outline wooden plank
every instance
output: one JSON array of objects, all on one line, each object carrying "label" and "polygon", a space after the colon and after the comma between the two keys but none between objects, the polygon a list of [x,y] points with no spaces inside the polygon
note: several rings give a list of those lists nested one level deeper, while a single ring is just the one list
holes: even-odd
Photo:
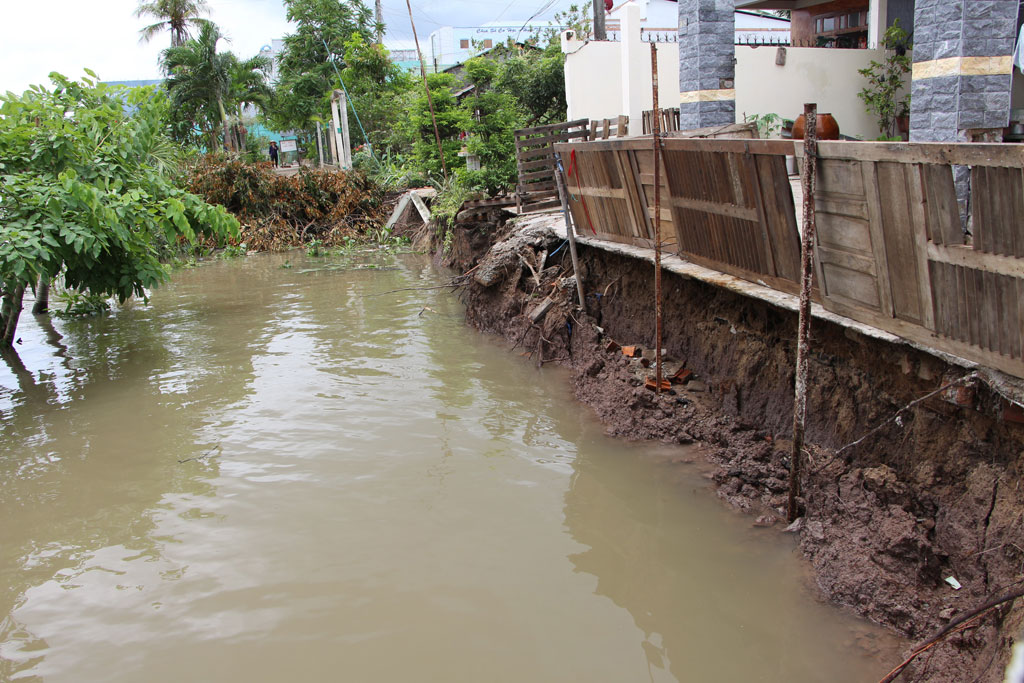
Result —
[{"label": "wooden plank", "polygon": [[580,138],[585,138],[586,133],[567,133],[553,133],[543,137],[529,138],[515,141],[516,150],[520,150],[546,146],[558,142],[565,142]]},{"label": "wooden plank", "polygon": [[817,256],[821,261],[833,264],[849,270],[853,270],[864,274],[872,278],[875,278],[875,260],[870,256],[861,255],[842,250],[833,249],[823,246],[819,246]]},{"label": "wooden plank", "polygon": [[547,170],[553,173],[555,168],[554,153],[549,151],[543,158],[526,161],[517,160],[517,170],[521,172],[528,172],[536,170]]},{"label": "wooden plank", "polygon": [[1017,305],[1016,309],[1017,319],[1015,330],[1018,337],[1020,339],[1021,357],[1024,357],[1024,279],[1015,279],[1014,281]]},{"label": "wooden plank", "polygon": [[875,262],[875,274],[877,281],[879,312],[888,317],[895,317],[895,306],[892,293],[892,283],[889,276],[888,257],[884,231],[883,215],[881,207],[882,202],[876,165],[872,163],[861,163],[862,185],[865,189],[865,199],[869,217],[868,226],[871,252]]},{"label": "wooden plank", "polygon": [[953,264],[1012,277],[1024,278],[1024,259],[987,253],[975,250],[969,246],[945,246],[929,243],[927,247],[927,254],[930,259],[945,263]]},{"label": "wooden plank", "polygon": [[970,341],[970,315],[971,311],[968,307],[967,284],[967,269],[961,266],[955,266],[955,288],[957,293],[956,306],[956,311],[957,321],[956,328],[958,332],[957,338],[964,341]]},{"label": "wooden plank", "polygon": [[627,205],[631,221],[630,226],[635,237],[647,237],[646,226],[642,216],[643,206],[638,193],[637,183],[631,170],[628,150],[611,153],[617,165],[617,169],[623,185],[624,196],[627,200]]},{"label": "wooden plank", "polygon": [[952,245],[964,243],[964,239],[951,167],[937,164],[921,164],[927,215],[927,233],[930,240],[935,243]]},{"label": "wooden plank", "polygon": [[921,323],[928,329],[934,329],[935,322],[932,298],[932,288],[929,278],[928,258],[927,253],[928,239],[926,228],[927,224],[921,165],[908,165],[901,165],[906,179],[907,196],[910,220],[908,226],[914,246],[918,278],[917,284],[920,304],[919,311]]},{"label": "wooden plank", "polygon": [[868,254],[872,253],[872,239],[871,222],[822,212],[817,214],[818,241],[823,245]]},{"label": "wooden plank", "polygon": [[787,172],[784,158],[776,156],[755,156],[754,160],[761,190],[761,203],[764,208],[767,232],[777,276],[787,280],[798,281],[800,276],[800,237],[797,225],[793,195]]},{"label": "wooden plank", "polygon": [[863,272],[844,268],[827,261],[822,261],[821,268],[825,282],[829,283],[828,300],[845,302],[849,305],[864,307],[877,311],[879,307],[878,292],[875,278]]},{"label": "wooden plank", "polygon": [[617,137],[624,137],[628,135],[629,115],[619,115],[617,121],[617,128],[616,133]]},{"label": "wooden plank", "polygon": [[1024,236],[1019,236],[1021,221],[1024,214],[1024,185],[1020,169],[975,167],[971,172],[971,202],[975,248],[985,252],[1007,255],[1017,255],[1024,245],[1018,247],[1017,241],[1024,242]]},{"label": "wooden plank", "polygon": [[[671,128],[666,127],[664,131],[670,138],[689,139],[716,139],[725,137],[746,138],[756,138],[756,124],[742,123],[725,126],[715,126],[679,131],[679,108],[672,108],[672,115]],[[650,131],[649,126],[644,131]]]},{"label": "wooden plank", "polygon": [[565,130],[586,127],[589,121],[588,119],[578,119],[573,121],[553,124],[548,124],[530,128],[516,130],[514,133],[516,137],[533,135],[541,133],[545,133],[556,130]]},{"label": "wooden plank", "polygon": [[935,332],[948,337],[957,338],[954,329],[955,320],[949,314],[949,304],[956,301],[955,294],[955,289],[951,288],[948,276],[948,271],[953,270],[953,266],[935,262],[929,262],[930,279],[933,289],[933,314],[936,321]]},{"label": "wooden plank", "polygon": [[[863,199],[863,195],[857,196],[848,196],[836,194],[825,194],[821,192],[816,192],[815,200],[816,212],[849,217],[867,221],[869,217],[866,203]],[[761,157],[765,159],[774,157]]]},{"label": "wooden plank", "polygon": [[760,175],[756,157],[752,155],[745,155],[743,159],[743,167],[747,175],[746,182],[750,185],[753,202],[758,211],[758,221],[762,238],[762,246],[766,263],[766,273],[774,277],[779,276],[771,241],[771,236],[769,230],[769,219],[765,204],[765,199],[760,180]]},{"label": "wooden plank", "polygon": [[[1024,145],[997,143],[925,143],[821,141],[818,146],[819,159],[846,159],[860,161],[1003,167],[1024,168]],[[802,157],[802,149],[797,155]]]},{"label": "wooden plank", "polygon": [[983,296],[983,288],[979,286],[981,271],[963,268],[965,298],[967,302],[967,326],[970,343],[979,347],[983,347],[983,331],[978,313],[981,309],[981,300]]},{"label": "wooden plank", "polygon": [[1000,288],[999,307],[1001,312],[1000,319],[1002,324],[1001,339],[1001,352],[1013,358],[1021,359],[1021,322],[1017,316],[1016,282],[1014,278],[1003,276],[996,276]]},{"label": "wooden plank", "polygon": [[912,166],[891,162],[877,162],[876,167],[887,268],[891,288],[894,316],[906,320],[918,323],[923,323],[922,303],[919,283],[922,275],[918,271],[918,257],[913,233],[910,206],[911,199],[905,171]]},{"label": "wooden plank", "polygon": [[[649,197],[646,188],[641,181],[638,166],[637,153],[632,151],[624,151],[629,161],[631,174],[636,187],[636,195],[640,203],[640,209],[639,213],[642,219],[645,228],[643,234],[653,237],[655,233],[649,204],[653,202],[653,197]],[[675,234],[674,228],[670,233],[663,233],[663,240],[665,234]]]},{"label": "wooden plank", "polygon": [[869,187],[862,171],[863,163],[845,160],[822,160],[818,165],[818,181],[817,188],[820,192],[832,195],[841,200],[854,201],[861,200],[865,195],[865,187]]},{"label": "wooden plank", "polygon": [[863,308],[845,305],[834,300],[826,300],[824,306],[827,310],[876,327],[918,343],[1001,371],[1019,378],[1024,378],[1024,364],[1021,360],[986,351],[974,345],[938,336],[918,325],[897,319],[887,318]]},{"label": "wooden plank", "polygon": [[722,204],[714,202],[682,197],[667,197],[663,202],[670,205],[703,213],[736,218],[747,221],[758,221],[758,214],[756,209],[728,204]]},{"label": "wooden plank", "polygon": [[555,171],[553,165],[551,168],[535,171],[521,172],[518,177],[520,184],[540,179],[549,179],[554,177]]}]

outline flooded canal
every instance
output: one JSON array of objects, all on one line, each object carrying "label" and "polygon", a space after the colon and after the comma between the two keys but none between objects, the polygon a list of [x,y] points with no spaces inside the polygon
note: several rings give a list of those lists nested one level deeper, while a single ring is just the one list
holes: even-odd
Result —
[{"label": "flooded canal", "polygon": [[891,667],[886,635],[813,599],[789,536],[751,528],[751,520],[724,509],[695,468],[669,463],[681,450],[611,440],[587,410],[574,402],[563,370],[544,370],[464,326],[458,301],[445,291],[415,289],[443,282],[424,257],[369,261],[309,258],[296,252],[211,263],[180,272],[146,304],[137,303],[101,319],[60,321],[48,329],[24,315],[19,363],[0,364],[0,679],[60,681],[639,681],[875,681]]}]

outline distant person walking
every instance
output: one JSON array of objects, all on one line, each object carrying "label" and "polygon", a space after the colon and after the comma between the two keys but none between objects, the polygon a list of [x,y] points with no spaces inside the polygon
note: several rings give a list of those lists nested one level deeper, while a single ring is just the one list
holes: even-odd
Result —
[{"label": "distant person walking", "polygon": [[276,141],[271,141],[269,148],[269,155],[274,167],[279,167],[279,153],[277,143]]}]

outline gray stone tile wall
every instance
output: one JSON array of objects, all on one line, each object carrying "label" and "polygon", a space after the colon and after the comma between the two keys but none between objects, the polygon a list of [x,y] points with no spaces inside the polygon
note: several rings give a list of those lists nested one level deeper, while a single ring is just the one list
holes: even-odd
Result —
[{"label": "gray stone tile wall", "polygon": [[[913,58],[915,63],[955,57],[994,57],[1011,55],[1016,39],[1018,0],[917,0],[915,9]],[[1002,128],[1009,124],[1011,77],[1007,75],[990,76],[953,75],[914,81],[912,85],[911,139],[917,141],[953,141],[965,139],[963,131],[982,128]]]},{"label": "gray stone tile wall", "polygon": [[[686,92],[732,88],[735,75],[734,33],[734,0],[679,0],[679,38],[678,42],[680,70],[679,80],[680,92]],[[685,103],[680,106],[680,128],[687,129],[735,123],[735,101],[724,101]]]}]

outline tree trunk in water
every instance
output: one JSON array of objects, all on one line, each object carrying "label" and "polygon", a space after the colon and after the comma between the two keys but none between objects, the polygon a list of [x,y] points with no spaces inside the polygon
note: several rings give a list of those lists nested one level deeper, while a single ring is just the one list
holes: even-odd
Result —
[{"label": "tree trunk in water", "polygon": [[5,331],[0,339],[0,347],[11,347],[14,341],[14,337],[21,311],[25,287],[22,285],[16,288],[11,296],[9,313],[6,317]]},{"label": "tree trunk in water", "polygon": [[43,314],[48,312],[48,308],[50,285],[50,280],[44,275],[40,275],[37,287],[36,300],[31,313],[36,315]]},{"label": "tree trunk in water", "polygon": [[0,314],[0,340],[2,340],[10,314],[12,307],[13,292],[9,290],[4,291],[0,290]]}]

